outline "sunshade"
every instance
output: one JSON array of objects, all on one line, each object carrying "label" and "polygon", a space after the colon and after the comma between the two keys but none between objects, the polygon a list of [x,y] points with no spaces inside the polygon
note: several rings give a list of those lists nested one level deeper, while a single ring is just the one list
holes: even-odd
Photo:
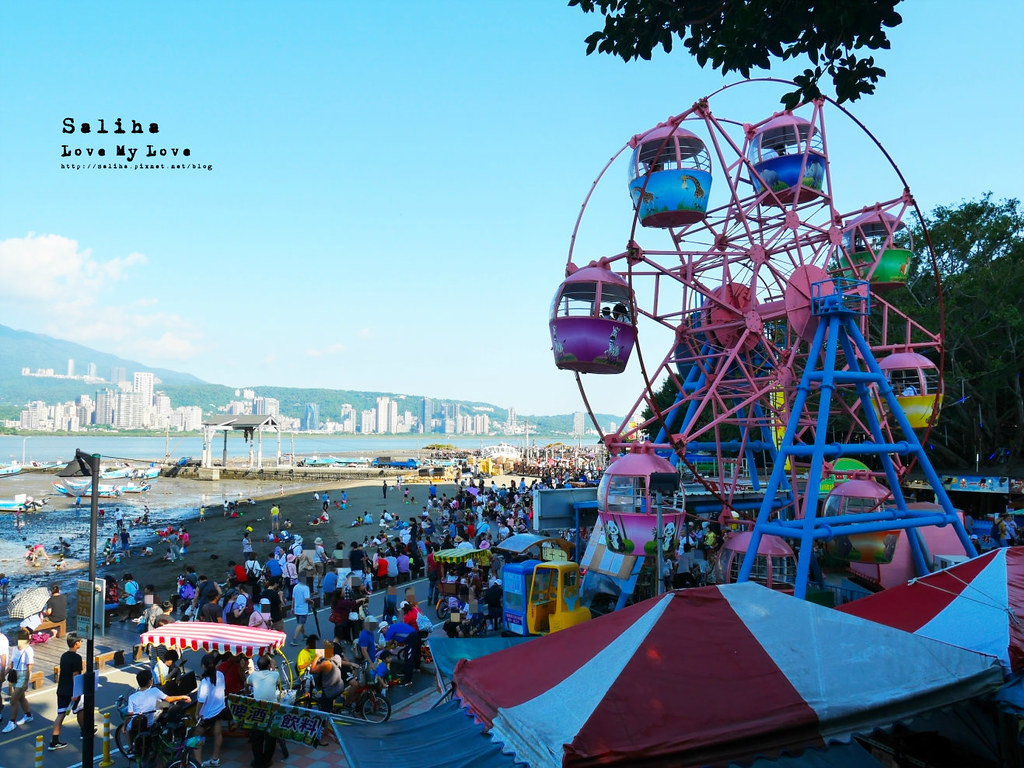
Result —
[{"label": "sunshade", "polygon": [[1024,672],[1024,547],[996,549],[971,560],[838,607],[840,611],[946,643],[998,657],[1007,674]]},{"label": "sunshade", "polygon": [[434,557],[435,561],[445,563],[460,563],[464,562],[468,559],[472,559],[477,563],[481,565],[489,565],[492,559],[491,551],[484,549],[450,548],[450,549],[440,550],[434,553]]},{"label": "sunshade", "polygon": [[170,649],[242,654],[248,657],[263,655],[283,647],[287,639],[285,632],[228,624],[197,621],[193,622],[173,622],[142,634],[139,641],[143,645],[162,645]]},{"label": "sunshade", "polygon": [[21,592],[11,599],[8,606],[10,616],[15,619],[24,619],[43,610],[46,606],[50,596],[50,590],[45,587],[34,587]]},{"label": "sunshade", "polygon": [[[718,765],[830,744],[995,690],[1003,680],[997,660],[841,613],[749,583],[675,591],[480,659],[458,662],[454,677],[457,694],[515,755],[532,766],[631,765]],[[686,692],[699,692],[693,706],[686,706]]]}]

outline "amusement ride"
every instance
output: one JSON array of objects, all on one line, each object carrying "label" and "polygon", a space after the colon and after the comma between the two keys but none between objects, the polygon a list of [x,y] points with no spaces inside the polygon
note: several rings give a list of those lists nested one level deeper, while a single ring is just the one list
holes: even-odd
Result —
[{"label": "amusement ride", "polygon": [[[926,574],[936,546],[975,554],[959,513],[954,510],[922,446],[942,406],[942,327],[928,328],[904,309],[908,278],[940,281],[922,216],[901,173],[877,140],[844,108],[826,98],[762,117],[726,115],[718,104],[742,89],[779,83],[764,79],[729,85],[627,142],[595,179],[576,221],[563,282],[554,297],[549,326],[556,367],[574,373],[590,417],[613,458],[597,493],[602,556],[661,557],[675,547],[687,523],[717,522],[729,535],[725,579],[732,581],[756,580],[806,597],[815,542],[852,563],[887,564],[902,551],[918,575]],[[843,144],[830,145],[826,127],[842,120],[883,158],[891,181],[877,179],[878,199],[841,209],[829,153],[843,153]],[[609,253],[583,253],[578,236],[593,193],[619,158],[628,159],[628,184],[620,199],[633,205],[632,229]],[[633,360],[644,383],[616,430],[602,431],[587,395],[586,375],[621,374]],[[908,500],[900,486],[915,464],[935,495],[933,503]],[[606,562],[604,570],[626,580],[631,565]]]}]

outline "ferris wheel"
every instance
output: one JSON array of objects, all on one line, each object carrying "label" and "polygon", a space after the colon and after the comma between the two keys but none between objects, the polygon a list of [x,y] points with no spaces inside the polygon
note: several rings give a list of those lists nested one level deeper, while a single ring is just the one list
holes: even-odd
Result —
[{"label": "ferris wheel", "polygon": [[[587,393],[588,375],[622,373],[634,359],[642,381],[619,428],[600,435],[613,457],[643,442],[684,470],[702,489],[696,509],[728,519],[799,520],[812,515],[836,466],[849,459],[903,507],[899,483],[914,463],[927,464],[920,437],[935,421],[942,403],[942,327],[928,327],[900,308],[915,250],[909,230],[925,231],[921,215],[899,171],[881,147],[846,110],[825,99],[763,117],[718,113],[718,100],[747,82],[728,86],[627,142],[593,184],[592,193],[619,157],[628,157],[628,199],[634,220],[623,250],[603,255],[577,253],[577,236],[588,208],[585,200],[575,228],[564,280],[554,299],[549,325],[556,366],[575,373],[582,396],[600,433]],[[829,144],[827,129],[837,119],[862,132],[890,167],[889,182],[871,186],[877,197],[841,209],[829,154],[843,149]],[[933,257],[920,262],[939,286]],[[842,321],[829,328],[830,313]]]}]

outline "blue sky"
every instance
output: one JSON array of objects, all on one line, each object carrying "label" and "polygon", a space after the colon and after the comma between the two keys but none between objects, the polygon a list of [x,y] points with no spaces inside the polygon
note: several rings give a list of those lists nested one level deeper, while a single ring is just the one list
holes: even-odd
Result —
[{"label": "blue sky", "polygon": [[[584,38],[600,21],[564,4],[529,1],[516,3],[402,2],[354,3],[4,3],[0,15],[0,322],[233,386],[276,385],[366,389],[488,401],[526,413],[563,413],[583,408],[572,376],[554,369],[547,329],[548,305],[562,277],[573,224],[592,181],[625,141],[734,79],[700,69],[681,47],[645,63],[585,54]],[[1024,60],[1017,35],[1024,26],[1024,5],[990,0],[970,4],[920,0],[900,5],[905,22],[891,33],[893,50],[878,57],[888,74],[875,94],[849,107],[892,154],[924,210],[993,192],[998,198],[1019,196],[1022,167],[1015,134],[1024,122],[1017,78]],[[60,170],[62,143],[73,147],[188,147],[193,163],[213,165],[211,171]],[[612,254],[623,248],[631,219],[623,165],[603,179],[611,206],[583,220],[587,238]],[[830,136],[833,158],[846,149],[846,176],[834,183],[852,200],[879,200],[862,142],[840,130]],[[61,134],[65,117],[97,126],[99,118],[159,124],[159,134],[137,137]],[[592,383],[597,409],[622,413],[639,392],[634,372]],[[732,102],[741,119],[758,120],[776,110],[781,89],[751,87]],[[771,72],[781,77],[799,72],[804,64],[783,63]]]}]

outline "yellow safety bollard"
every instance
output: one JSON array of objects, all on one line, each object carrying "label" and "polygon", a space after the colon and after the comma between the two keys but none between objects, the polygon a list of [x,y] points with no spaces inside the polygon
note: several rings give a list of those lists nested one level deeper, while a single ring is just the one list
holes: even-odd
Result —
[{"label": "yellow safety bollard", "polygon": [[111,738],[110,727],[110,712],[103,712],[104,721],[103,726],[103,737],[102,758],[100,764],[100,768],[109,768],[115,764],[111,758],[111,753],[110,742]]},{"label": "yellow safety bollard", "polygon": [[42,768],[43,764],[44,740],[43,734],[36,737],[35,750],[35,760],[34,764],[35,768]]}]

